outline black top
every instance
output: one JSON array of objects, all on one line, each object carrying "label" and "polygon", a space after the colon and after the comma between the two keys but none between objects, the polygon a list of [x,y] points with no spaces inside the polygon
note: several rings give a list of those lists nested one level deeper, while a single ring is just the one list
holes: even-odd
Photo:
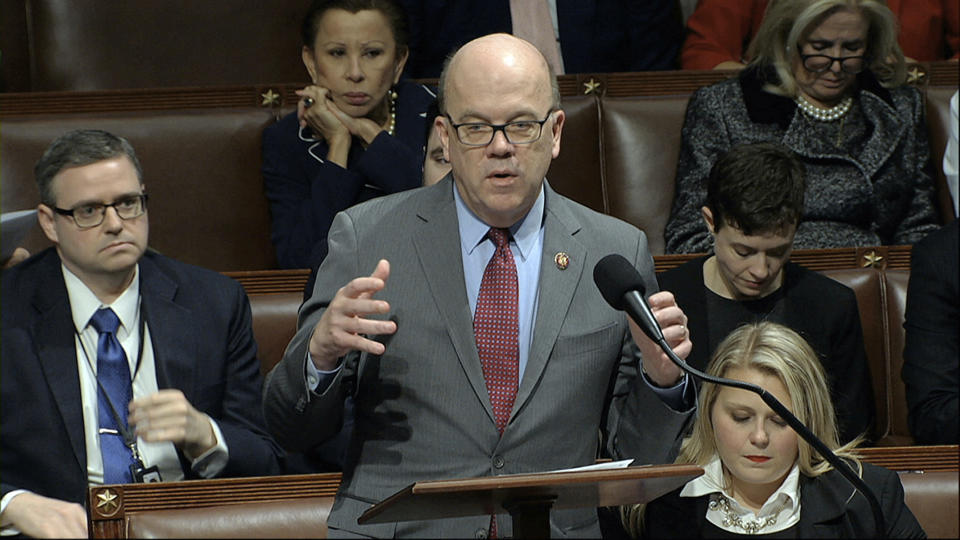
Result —
[{"label": "black top", "polygon": [[693,349],[686,360],[692,366],[704,370],[718,343],[738,325],[763,319],[785,325],[802,335],[817,353],[824,368],[837,416],[841,442],[847,442],[863,432],[869,433],[873,423],[874,404],[872,387],[856,296],[850,288],[830,278],[790,262],[785,265],[783,284],[779,290],[760,300],[739,302],[719,297],[704,286],[703,265],[708,257],[701,257],[658,275],[660,289],[672,292],[687,316]]}]

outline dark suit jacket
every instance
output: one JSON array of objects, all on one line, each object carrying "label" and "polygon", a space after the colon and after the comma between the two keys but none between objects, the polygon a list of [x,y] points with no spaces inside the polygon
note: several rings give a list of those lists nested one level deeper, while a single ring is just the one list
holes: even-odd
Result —
[{"label": "dark suit jacket", "polygon": [[[87,482],[87,464],[74,327],[59,255],[51,248],[4,272],[2,280],[2,361],[0,365],[0,386],[3,404],[0,410],[0,470],[3,494],[14,489],[26,489],[44,496],[85,504]],[[238,283],[214,272],[187,265],[148,251],[139,262],[142,305],[155,356],[158,388],[179,388],[193,406],[218,422],[230,455],[223,476],[269,475],[279,473],[281,450],[264,430],[260,399],[261,383],[248,299]],[[185,474],[190,478],[189,466],[184,466]]]},{"label": "dark suit jacket", "polygon": [[[833,470],[814,478],[800,475],[800,497],[801,513],[796,538],[876,538],[873,515],[869,504],[838,471]],[[702,538],[706,527],[706,514],[709,496],[695,497],[679,497],[682,487],[651,502],[646,509],[644,519],[644,538]],[[896,473],[864,462],[862,479],[872,489],[879,500],[886,526],[886,538],[926,538],[925,534],[914,516],[905,503],[903,487]]]},{"label": "dark suit jacket", "polygon": [[327,253],[326,234],[336,213],[358,203],[380,195],[422,186],[423,149],[427,134],[425,112],[435,96],[425,86],[409,82],[401,82],[397,88],[395,137],[382,132],[364,149],[355,139],[351,147],[346,168],[325,161],[328,147],[322,137],[316,142],[301,139],[297,116],[295,111],[264,130],[262,144],[264,189],[270,203],[271,217],[271,238],[276,250],[278,263],[281,268],[316,268]]},{"label": "dark suit jacket", "polygon": [[[676,0],[556,0],[561,50],[566,73],[593,73],[631,71],[672,70],[678,68],[678,56],[683,37],[683,25]],[[461,45],[475,38],[492,33],[512,33],[512,24],[509,0],[460,1],[434,0],[401,0],[410,21],[410,41],[411,53],[404,72],[411,78],[438,78],[444,59]]]},{"label": "dark suit jacket", "polygon": [[[509,422],[501,437],[496,428],[476,346],[465,285],[451,175],[436,185],[371,200],[338,214],[330,233],[330,255],[321,266],[313,296],[301,308],[297,332],[282,360],[267,376],[264,402],[268,426],[282,444],[291,449],[309,448],[337,431],[345,397],[352,394],[355,404],[354,431],[343,481],[328,521],[333,536],[341,530],[371,536],[470,537],[490,524],[487,516],[358,526],[357,517],[370,505],[417,481],[534,472],[593,464],[598,454],[601,428],[613,453],[627,453],[645,463],[670,462],[673,445],[690,414],[671,411],[637,377],[637,349],[631,337],[625,314],[614,310],[603,299],[592,278],[593,266],[605,255],[618,252],[638,266],[648,290],[656,290],[652,259],[642,232],[623,222],[592,211],[545,187],[544,231],[538,305],[528,360]],[[356,276],[369,275],[381,257],[392,263],[385,288],[374,296],[390,303],[389,317],[397,322],[396,334],[375,337],[386,346],[384,355],[348,354],[342,368],[323,395],[308,391],[304,374],[308,341],[326,306],[339,288]],[[551,522],[554,536],[599,536],[596,510],[590,509],[552,511]],[[501,517],[497,530],[503,538],[511,534],[510,521]],[[568,254],[569,265],[562,269],[553,261],[558,251]]]},{"label": "dark suit jacket", "polygon": [[911,431],[919,444],[958,444],[960,440],[960,429],[958,425],[960,390],[958,333],[960,333],[960,286],[958,220],[954,221],[913,246],[904,325],[906,332],[902,373],[909,409],[908,419]]},{"label": "dark suit jacket", "polygon": [[[788,261],[784,268],[783,299],[782,316],[774,315],[767,319],[791,328],[805,338],[817,353],[826,373],[838,421],[841,441],[846,442],[863,433],[870,434],[874,416],[874,404],[869,367],[866,355],[857,301],[854,292],[843,284]],[[658,275],[659,287],[673,293],[678,304],[689,318],[688,325],[694,346],[687,363],[704,371],[715,348],[733,328],[719,329],[719,322],[708,320],[707,297],[709,293],[703,282],[703,265],[708,257],[701,257]]]}]

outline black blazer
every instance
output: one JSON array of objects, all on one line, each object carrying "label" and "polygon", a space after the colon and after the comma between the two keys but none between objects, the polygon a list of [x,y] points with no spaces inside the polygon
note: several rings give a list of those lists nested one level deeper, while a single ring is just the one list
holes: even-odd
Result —
[{"label": "black blazer", "polygon": [[[683,38],[683,22],[676,0],[557,0],[556,5],[561,50],[566,73],[595,73],[629,71],[669,70],[678,69],[678,57]],[[410,21],[410,54],[404,73],[414,79],[439,77],[444,59],[461,45],[475,38],[492,33],[513,33],[509,0],[460,1],[438,0],[401,0]]]},{"label": "black blazer", "polygon": [[[877,538],[872,513],[869,504],[838,471],[832,470],[815,478],[800,475],[800,499],[801,511],[796,538]],[[682,487],[651,502],[645,510],[643,536],[649,538],[701,538],[706,530],[706,514],[709,496],[693,497],[679,497]],[[863,479],[878,498],[886,524],[886,538],[925,538],[926,535],[904,501],[903,487],[896,473],[863,462]]]},{"label": "black blazer", "polygon": [[911,432],[919,444],[960,444],[960,424],[958,420],[960,397],[960,337],[960,253],[959,222],[955,220],[913,246],[911,260],[911,269],[906,299],[904,363],[902,373],[909,412],[908,420]]},{"label": "black blazer", "polygon": [[[769,320],[785,325],[802,335],[817,353],[826,373],[838,420],[841,442],[847,442],[865,431],[869,434],[873,424],[874,404],[871,381],[856,296],[850,288],[834,280],[788,261],[784,268],[782,316],[771,316]],[[703,281],[703,265],[708,257],[701,257],[658,275],[659,288],[672,292],[689,319],[688,323],[693,349],[686,361],[698,369],[705,369],[714,349],[725,336],[707,316],[707,290]]]},{"label": "black blazer", "polygon": [[[25,489],[41,495],[84,504],[87,486],[87,462],[72,315],[58,253],[51,247],[2,274],[2,361],[0,365],[0,393],[3,403],[0,412],[0,477],[3,495],[14,489]],[[282,451],[264,429],[260,395],[262,383],[251,325],[251,313],[247,297],[238,283],[217,273],[178,262],[148,250],[139,262],[142,308],[151,335],[159,388],[179,388],[193,406],[217,421],[230,453],[224,477],[279,474]],[[187,479],[192,475],[181,454]]]}]

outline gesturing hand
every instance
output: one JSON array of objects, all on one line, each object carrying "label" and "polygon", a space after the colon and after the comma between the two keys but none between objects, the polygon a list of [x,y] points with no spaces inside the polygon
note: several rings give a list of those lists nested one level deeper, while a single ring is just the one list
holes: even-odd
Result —
[{"label": "gesturing hand", "polygon": [[393,334],[397,328],[395,322],[364,318],[366,315],[388,313],[390,309],[389,302],[373,299],[373,295],[385,287],[390,270],[388,260],[381,259],[370,276],[355,278],[337,292],[316,326],[310,340],[309,349],[314,364],[318,370],[329,371],[336,367],[337,359],[349,352],[355,350],[380,355],[386,350],[382,343],[368,339],[364,335]]},{"label": "gesturing hand", "polygon": [[135,399],[130,403],[128,421],[134,429],[137,436],[148,442],[172,442],[190,458],[194,459],[216,445],[216,438],[209,417],[192,406],[180,390],[172,389],[165,389],[151,395]]}]

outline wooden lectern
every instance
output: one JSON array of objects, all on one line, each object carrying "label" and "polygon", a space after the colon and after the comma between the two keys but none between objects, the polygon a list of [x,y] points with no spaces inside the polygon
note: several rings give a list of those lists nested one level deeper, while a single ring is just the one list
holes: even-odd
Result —
[{"label": "wooden lectern", "polygon": [[508,475],[465,479],[417,482],[374,505],[358,518],[358,524],[423,520],[509,512],[513,520],[513,537],[518,538],[548,538],[550,534],[549,513],[551,509],[614,506],[647,502],[680,486],[703,473],[702,467],[691,465],[652,465],[614,469]]}]

